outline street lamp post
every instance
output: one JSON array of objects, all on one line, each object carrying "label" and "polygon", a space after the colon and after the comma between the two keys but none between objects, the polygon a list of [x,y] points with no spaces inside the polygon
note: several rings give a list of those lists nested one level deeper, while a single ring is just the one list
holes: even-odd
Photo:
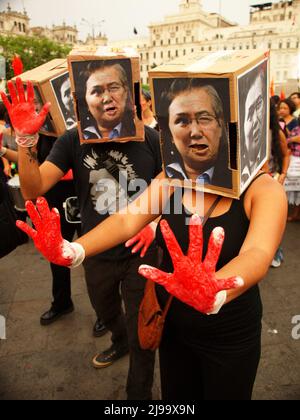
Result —
[{"label": "street lamp post", "polygon": [[96,23],[92,22],[89,21],[84,18],[82,18],[81,21],[82,24],[87,25],[92,28],[92,38],[94,43],[95,41],[95,29],[96,27],[100,27],[100,29],[105,21],[106,20],[102,20]]}]

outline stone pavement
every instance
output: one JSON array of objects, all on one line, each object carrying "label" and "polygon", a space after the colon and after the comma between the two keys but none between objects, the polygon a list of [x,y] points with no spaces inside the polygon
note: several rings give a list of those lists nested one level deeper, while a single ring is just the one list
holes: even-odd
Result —
[{"label": "stone pavement", "polygon": [[[73,299],[77,310],[49,327],[40,327],[39,316],[49,308],[51,288],[49,264],[36,252],[30,242],[0,261],[0,314],[7,318],[7,340],[0,342],[0,400],[46,400],[121,400],[125,398],[125,385],[129,359],[124,358],[105,370],[96,371],[91,365],[91,359],[99,351],[109,346],[109,335],[98,339],[93,338],[91,332],[96,318],[88,300],[82,268],[73,271]],[[285,262],[280,269],[271,269],[261,288],[264,305],[263,352],[254,394],[255,400],[300,400],[300,340],[292,339],[293,317],[300,314],[299,250],[300,224],[288,224],[284,242]],[[155,375],[154,398],[159,399],[159,378],[157,365]],[[300,327],[294,331],[300,336]]]}]

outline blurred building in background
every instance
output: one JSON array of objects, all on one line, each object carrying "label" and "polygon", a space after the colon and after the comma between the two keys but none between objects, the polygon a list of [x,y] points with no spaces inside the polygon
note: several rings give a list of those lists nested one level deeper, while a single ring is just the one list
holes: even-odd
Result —
[{"label": "blurred building in background", "polygon": [[44,36],[63,44],[74,45],[78,43],[95,44],[100,46],[107,45],[115,47],[129,46],[138,50],[141,57],[141,69],[142,83],[148,84],[148,73],[150,69],[178,58],[193,54],[200,56],[204,56],[212,52],[227,50],[239,50],[262,49],[271,51],[271,78],[274,82],[275,92],[279,93],[283,84],[288,92],[299,88],[300,72],[300,0],[282,1],[254,4],[250,8],[250,14],[249,25],[241,26],[223,17],[221,13],[222,0],[220,0],[220,9],[218,13],[209,13],[204,10],[201,0],[179,0],[179,9],[177,14],[166,16],[163,21],[149,24],[149,38],[140,38],[135,28],[133,28],[133,39],[110,42],[104,33],[96,34],[94,25],[90,25],[92,34],[90,34],[85,41],[78,40],[78,31],[76,27],[67,26],[64,22],[61,26],[54,26],[50,28],[38,27],[30,28],[30,20],[26,12],[13,12],[8,4],[6,11],[0,13],[0,35],[29,35]]}]

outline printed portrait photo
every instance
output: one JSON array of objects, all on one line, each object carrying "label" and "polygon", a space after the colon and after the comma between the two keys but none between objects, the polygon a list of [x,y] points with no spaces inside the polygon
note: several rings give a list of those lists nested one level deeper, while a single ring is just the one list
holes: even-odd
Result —
[{"label": "printed portrait photo", "polygon": [[267,62],[265,61],[238,78],[239,117],[240,145],[241,173],[241,186],[242,190],[249,184],[267,158],[268,112],[268,75]]},{"label": "printed portrait photo", "polygon": [[50,81],[52,87],[63,118],[65,122],[66,129],[69,130],[73,128],[76,124],[76,120],[74,108],[74,103],[72,95],[69,73],[67,72],[55,78]]},{"label": "printed portrait photo", "polygon": [[111,140],[132,137],[136,136],[136,129],[134,119],[133,79],[130,59],[110,60],[103,60],[99,60],[72,62],[71,64],[78,110],[82,133],[84,140],[106,139]]},{"label": "printed portrait photo", "polygon": [[169,178],[183,180],[193,180],[197,186],[213,186],[228,189],[232,189],[232,174],[229,161],[229,150],[228,125],[230,121],[230,106],[229,79],[180,78],[164,79],[154,79],[154,90],[156,113],[161,131],[162,139],[162,149],[165,172]]},{"label": "printed portrait photo", "polygon": [[[44,102],[37,86],[34,86],[34,91],[35,97],[34,101],[37,114],[38,113],[40,112],[45,103]],[[50,133],[55,133],[55,131],[52,123],[49,116],[48,115],[43,126],[40,131],[44,131]]]}]

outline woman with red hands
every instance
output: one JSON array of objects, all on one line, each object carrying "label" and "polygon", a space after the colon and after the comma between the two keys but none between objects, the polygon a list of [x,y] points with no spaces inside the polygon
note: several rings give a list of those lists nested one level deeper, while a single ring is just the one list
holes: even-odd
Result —
[{"label": "woman with red hands", "polygon": [[[67,243],[61,238],[57,212],[48,210],[43,199],[37,201],[37,210],[30,204],[26,204],[36,227],[33,231],[21,224],[21,228],[31,235],[42,253],[47,257],[54,254],[55,261],[72,267],[81,263],[85,257],[97,254],[128,240],[161,215],[163,220],[157,232],[157,239],[164,251],[161,272],[148,266],[139,268],[142,274],[164,286],[157,286],[157,293],[162,307],[166,304],[169,296],[166,289],[175,295],[167,317],[160,349],[160,361],[162,393],[163,400],[235,400],[250,399],[260,358],[262,305],[257,284],[264,278],[283,235],[287,210],[286,196],[281,185],[261,172],[239,201],[222,197],[205,225],[202,236],[199,217],[204,217],[216,201],[216,195],[204,194],[198,206],[198,216],[191,218],[190,200],[186,191],[180,204],[182,212],[174,212],[176,193],[164,183],[154,182],[135,202],[130,204],[126,211],[114,215],[72,244]],[[189,96],[190,89],[182,87],[173,99]],[[156,212],[151,207],[151,203],[159,201]],[[199,198],[199,193],[192,191],[193,199]],[[163,214],[167,206],[172,210],[170,214]],[[213,108],[213,101],[207,101],[206,106]],[[196,137],[194,124],[190,137]],[[162,173],[156,181],[165,180]],[[223,231],[220,226],[226,231],[225,241]],[[197,152],[193,158],[197,163]],[[202,262],[202,255],[207,257]],[[175,116],[170,115],[171,122]]]},{"label": "woman with red hands", "polygon": [[[223,198],[204,227],[203,237],[205,261],[201,264],[201,227],[197,216],[193,218],[190,228],[184,223],[190,214],[183,201],[183,215],[165,215],[157,234],[158,243],[163,247],[164,256],[161,268],[165,273],[158,272],[155,268],[141,266],[140,273],[162,285],[176,296],[169,311],[160,348],[160,363],[163,400],[250,399],[260,357],[260,343],[262,310],[257,283],[264,278],[282,237],[285,225],[283,221],[287,211],[285,194],[280,184],[262,173],[252,184],[240,201]],[[57,263],[69,266],[77,266],[87,257],[109,249],[135,235],[145,226],[155,220],[159,214],[151,214],[151,208],[143,203],[151,203],[151,196],[167,197],[154,181],[152,185],[133,205],[142,208],[139,215],[129,205],[127,213],[113,215],[96,228],[73,243],[67,243],[60,237],[58,213],[48,210],[42,198],[37,201],[37,211],[28,202],[27,209],[36,227],[36,232],[22,223],[18,226],[32,236],[38,249],[49,259],[53,257]],[[199,211],[202,218],[217,197],[205,193],[203,206],[204,212]],[[163,308],[169,296],[163,287],[158,286],[157,291],[160,302]],[[215,267],[224,238],[223,231],[217,227],[222,225],[226,232],[224,244],[215,272]],[[160,199],[160,213],[165,208],[166,202]],[[213,228],[218,228],[209,241],[210,234]],[[173,238],[172,229],[178,239]],[[273,218],[268,216],[272,210]],[[206,315],[219,312],[217,315]]]}]

